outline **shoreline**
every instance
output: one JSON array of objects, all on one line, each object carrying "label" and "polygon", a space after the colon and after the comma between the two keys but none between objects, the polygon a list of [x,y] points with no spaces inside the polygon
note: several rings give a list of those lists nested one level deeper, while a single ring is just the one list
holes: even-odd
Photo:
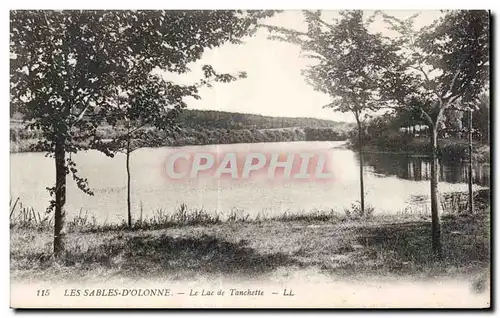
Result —
[{"label": "shoreline", "polygon": [[233,222],[217,224],[193,225],[147,230],[125,230],[90,232],[72,232],[67,234],[66,252],[62,260],[56,263],[52,256],[52,230],[11,229],[11,275],[14,280],[48,280],[56,278],[60,281],[133,278],[138,279],[189,279],[209,275],[221,275],[228,278],[265,277],[279,272],[283,275],[294,271],[305,272],[314,269],[327,276],[360,279],[373,276],[404,277],[411,279],[434,279],[438,277],[461,277],[465,275],[480,275],[489,265],[489,227],[490,207],[477,211],[474,215],[458,214],[443,216],[442,233],[446,251],[445,258],[441,261],[433,259],[430,238],[431,223],[428,217],[405,215],[380,218],[376,216],[353,220],[271,220],[259,222]]},{"label": "shoreline", "polygon": [[[363,153],[372,154],[406,155],[413,157],[430,158],[429,154],[423,154],[417,150],[396,151],[392,150],[384,149],[375,145],[363,145]],[[314,140],[279,141],[251,142],[247,141],[232,143],[223,143],[223,145],[251,144],[268,143],[279,143],[302,142],[344,142],[344,144],[334,147],[336,149],[348,149],[357,152],[359,151],[354,144],[352,144],[348,138],[344,140],[326,140],[322,141]],[[19,145],[19,143],[11,141],[10,144],[11,147],[10,154],[27,153],[43,153],[46,151],[35,151],[31,148],[39,140],[23,140],[24,145]],[[475,156],[474,160],[482,164],[491,164],[490,159],[490,145],[482,145],[479,149],[475,149],[474,156]],[[177,148],[200,146],[213,146],[218,144],[187,144],[183,145],[159,145],[161,146],[145,145],[136,149],[149,148],[161,148],[165,147],[178,149]],[[464,155],[460,158],[460,161],[468,162],[468,156]],[[449,159],[449,155],[445,155],[441,154],[441,158],[445,157]],[[18,149],[13,151],[13,147]]]},{"label": "shoreline", "polygon": [[[266,141],[246,141],[236,142],[218,143],[196,144],[170,145],[143,145],[133,150],[136,150],[146,148],[162,148],[166,147],[175,149],[178,148],[188,147],[203,146],[231,145],[246,144],[258,144],[281,143],[308,142],[343,142],[346,144],[348,143],[348,139],[343,139],[341,140],[288,140]],[[36,150],[38,151],[33,150],[34,145],[39,141],[31,138],[26,140],[22,140],[22,142],[18,142],[10,141],[10,154],[23,153],[43,153],[46,151]],[[343,145],[334,148],[342,148],[347,147]],[[87,149],[90,150],[95,150],[93,149]]]},{"label": "shoreline", "polygon": [[[363,145],[363,153],[402,155],[405,155],[413,157],[431,158],[431,155],[427,153],[420,148],[421,144],[411,144],[407,144],[407,149],[400,151],[393,150],[392,146],[387,148],[387,145],[379,145],[369,144]],[[469,160],[468,151],[462,143],[444,143],[438,147],[440,150],[438,158],[450,161],[457,160],[464,162],[468,162]],[[483,144],[481,145],[473,147],[473,161],[483,164],[491,164],[490,149],[490,144]],[[349,140],[346,143],[346,148],[357,152],[358,150],[356,145]],[[401,148],[400,146],[395,148]]]}]

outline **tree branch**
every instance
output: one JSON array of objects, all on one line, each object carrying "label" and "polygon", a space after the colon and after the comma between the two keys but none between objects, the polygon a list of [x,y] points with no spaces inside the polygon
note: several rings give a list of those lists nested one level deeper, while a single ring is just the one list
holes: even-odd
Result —
[{"label": "tree branch", "polygon": [[[418,64],[418,67],[410,66],[409,67],[413,69],[421,72],[424,76],[427,83],[431,83],[432,82],[429,77],[427,73],[424,70],[421,64]],[[432,92],[437,98],[439,102],[441,109],[443,102],[443,98],[434,90],[432,90]]]},{"label": "tree branch", "polygon": [[458,69],[456,71],[450,84],[449,89],[450,94],[452,94],[455,83],[461,70],[459,65]]},{"label": "tree branch", "polygon": [[413,68],[421,72],[424,76],[427,82],[431,82],[429,77],[428,76],[428,75],[424,70],[421,64],[419,64],[418,67],[410,67]]},{"label": "tree branch", "polygon": [[303,10],[308,13],[309,13],[309,17],[311,17],[317,21],[318,22],[327,27],[333,31],[335,31],[335,30],[334,26],[326,22],[318,16],[309,10]]},{"label": "tree branch", "polygon": [[284,33],[288,35],[298,36],[299,35],[304,36],[308,36],[308,37],[310,36],[306,33],[291,29],[287,29],[287,28],[270,25],[264,24],[259,24],[256,26],[264,27],[268,29],[269,31],[280,32]]},{"label": "tree branch", "polygon": [[[449,91],[450,95],[445,98],[448,98],[450,100],[458,98],[461,93],[462,92],[458,91],[453,92],[453,89],[456,83],[456,80],[460,72],[460,68],[459,68],[454,75],[454,76],[450,85]],[[474,79],[470,78],[463,83],[462,83],[461,87],[467,87],[467,85]],[[485,65],[488,61],[486,60],[484,61],[478,65],[478,68],[480,68]]]},{"label": "tree branch", "polygon": [[145,127],[148,123],[146,122],[144,123],[143,124],[138,126],[131,130],[127,133],[129,136],[135,132]]},{"label": "tree branch", "polygon": [[435,126],[431,116],[422,108],[419,108],[422,113],[425,117],[430,125],[431,128],[435,128],[433,127]]},{"label": "tree branch", "polygon": [[438,112],[438,114],[436,118],[436,126],[438,126],[440,122],[441,118],[443,114],[444,109],[448,107],[451,104],[447,103],[444,107],[442,105],[440,108]]},{"label": "tree branch", "polygon": [[77,116],[76,114],[76,119],[70,124],[71,126],[75,124],[81,120],[90,106],[90,104],[87,104]]}]

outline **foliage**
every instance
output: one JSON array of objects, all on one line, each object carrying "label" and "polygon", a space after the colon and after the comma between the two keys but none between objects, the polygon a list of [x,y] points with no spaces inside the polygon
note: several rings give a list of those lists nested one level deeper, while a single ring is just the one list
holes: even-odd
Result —
[{"label": "foliage", "polygon": [[364,189],[362,151],[363,123],[369,116],[369,112],[380,109],[383,95],[380,91],[384,74],[397,65],[397,46],[379,34],[373,34],[368,31],[368,26],[374,21],[372,16],[365,20],[362,10],[340,11],[340,18],[328,23],[322,17],[322,12],[318,11],[304,11],[304,15],[307,25],[307,29],[305,33],[278,27],[267,26],[270,31],[279,34],[271,37],[272,38],[297,44],[306,52],[306,56],[318,62],[307,67],[302,71],[307,81],[315,90],[327,94],[332,101],[324,107],[331,108],[335,111],[350,112],[354,115],[358,130],[360,158],[360,184],[361,210],[364,210]]},{"label": "foliage", "polygon": [[368,206],[363,209],[361,209],[360,203],[358,200],[358,202],[351,204],[351,208],[346,208],[344,209],[344,213],[347,219],[350,220],[365,220],[369,219],[373,216],[374,208],[375,207],[369,206]]},{"label": "foliage", "polygon": [[308,26],[308,31],[304,33],[277,27],[268,26],[270,31],[279,34],[271,36],[271,38],[298,44],[306,52],[306,56],[318,62],[305,69],[303,73],[314,89],[329,95],[332,101],[326,106],[342,112],[352,112],[358,121],[362,120],[366,111],[380,109],[379,79],[389,66],[394,63],[396,47],[379,34],[372,34],[368,32],[368,25],[373,21],[373,17],[364,20],[363,11],[340,11],[340,19],[333,20],[333,24],[322,19],[320,11],[304,11],[305,20]]},{"label": "foliage", "polygon": [[[201,145],[223,143],[244,143],[294,141],[337,141],[346,140],[355,124],[311,118],[274,117],[251,114],[234,113],[221,111],[184,109],[176,117],[170,129],[160,129],[146,125],[140,129],[140,135],[132,136],[132,150],[141,147]],[[23,141],[35,140],[43,137],[40,130],[23,130],[23,126],[11,121],[11,144],[23,146]],[[123,148],[127,133],[124,121],[121,125],[114,126],[103,124],[96,129],[101,139],[108,140],[120,140]],[[35,151],[29,144],[27,148],[22,148],[16,151]],[[176,125],[180,129],[175,129]]]},{"label": "foliage", "polygon": [[[415,108],[400,108],[397,112],[389,113],[375,117],[366,122],[365,127],[365,142],[370,145],[375,147],[379,150],[394,151],[407,151],[416,152],[422,154],[431,154],[430,146],[427,141],[429,136],[428,123],[420,116],[416,116],[421,113]],[[467,148],[468,114],[451,108],[443,113],[443,122],[445,126],[438,135],[440,140],[440,152],[446,152],[449,147],[455,143]],[[473,140],[475,144],[486,145],[489,143],[489,129],[490,125],[489,116],[489,100],[488,95],[482,94],[480,98],[480,102],[473,114],[472,127],[473,125]],[[356,144],[357,140],[356,133],[350,139],[351,143]],[[425,140],[424,148],[416,147]],[[411,131],[401,131],[402,128],[407,128],[412,127]]]},{"label": "foliage", "polygon": [[438,190],[439,177],[438,152],[438,133],[442,128],[446,112],[453,108],[464,111],[472,108],[477,102],[477,98],[488,87],[489,65],[489,15],[487,11],[471,10],[449,11],[430,26],[420,30],[415,30],[414,25],[415,15],[405,20],[400,20],[387,15],[383,16],[392,29],[400,34],[394,42],[401,47],[398,53],[398,62],[391,71],[384,74],[384,82],[381,94],[398,108],[417,108],[429,125],[431,132],[429,140],[432,151],[431,178],[430,182],[432,221],[432,246],[435,254],[438,258],[442,257],[442,249],[439,218],[440,208]]},{"label": "foliage", "polygon": [[179,127],[190,128],[202,127],[208,129],[213,128],[222,129],[264,129],[287,128],[323,128],[330,127],[340,132],[350,130],[353,126],[348,123],[314,118],[294,117],[278,117],[266,116],[255,114],[228,112],[213,110],[201,110],[187,109],[178,116]]},{"label": "foliage", "polygon": [[400,20],[384,14],[385,21],[399,34],[394,43],[401,47],[398,53],[400,63],[385,75],[383,89],[384,95],[396,105],[402,108],[414,107],[418,110],[429,125],[438,129],[444,114],[444,109],[456,106],[458,102],[467,103],[475,102],[479,95],[488,87],[489,67],[489,16],[487,11],[469,10],[446,11],[446,15],[422,30],[415,30],[414,21],[417,15],[412,16],[406,20]]},{"label": "foliage", "polygon": [[[239,43],[239,39],[250,32],[258,17],[268,16],[270,12],[211,11],[11,11],[11,89],[12,109],[21,112],[29,123],[27,128],[40,129],[43,136],[37,146],[53,154],[57,142],[62,142],[65,152],[73,153],[84,149],[95,148],[111,156],[110,144],[102,142],[97,133],[98,126],[104,121],[115,121],[126,115],[116,115],[116,105],[109,100],[120,85],[128,85],[136,89],[134,98],[138,101],[127,115],[136,114],[141,108],[158,107],[158,103],[150,103],[152,99],[162,98],[161,103],[178,107],[183,96],[196,94],[196,90],[191,87],[185,87],[169,82],[165,88],[149,74],[157,68],[172,72],[181,73],[188,71],[188,64],[200,58],[206,49],[215,47],[225,42]],[[89,192],[84,179],[77,177],[76,168],[71,171],[83,190]],[[154,124],[169,124],[157,116]],[[66,157],[66,164],[71,165],[71,159]]]},{"label": "foliage", "polygon": [[[48,212],[55,208],[54,252],[59,255],[63,248],[64,208],[66,193],[66,175],[71,173],[79,188],[89,194],[93,194],[87,185],[87,180],[78,176],[76,165],[68,154],[88,149],[97,149],[112,157],[115,143],[104,142],[98,133],[98,128],[103,122],[114,123],[121,119],[136,120],[130,116],[169,106],[178,109],[184,96],[196,96],[196,89],[169,82],[165,84],[150,75],[156,70],[178,73],[189,72],[188,64],[199,59],[206,49],[214,48],[225,42],[239,43],[242,37],[255,32],[257,19],[274,14],[266,11],[227,11],[222,10],[204,11],[137,11],[115,10],[89,11],[13,11],[10,16],[10,81],[12,112],[21,112],[28,123],[27,128],[40,130],[43,137],[36,146],[54,157],[56,166],[56,185],[47,189],[55,198],[51,201]],[[130,108],[121,112],[113,100],[120,89],[131,98]],[[148,120],[160,125],[169,125],[168,121],[155,110]],[[202,68],[207,77],[218,76],[210,65]],[[218,80],[227,82],[231,77],[222,75]]]}]

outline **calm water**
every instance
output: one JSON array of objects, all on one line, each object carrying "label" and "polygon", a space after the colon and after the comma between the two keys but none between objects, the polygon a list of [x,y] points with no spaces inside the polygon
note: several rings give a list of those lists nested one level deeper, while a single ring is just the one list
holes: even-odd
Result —
[{"label": "calm water", "polygon": [[[304,182],[272,183],[256,180],[245,182],[229,182],[209,180],[186,181],[173,183],[164,177],[164,160],[174,148],[145,148],[137,150],[131,154],[132,192],[132,205],[134,217],[138,217],[141,206],[145,217],[160,208],[173,212],[182,202],[190,207],[203,208],[209,211],[218,211],[227,214],[233,210],[252,215],[263,214],[269,216],[282,214],[286,211],[307,213],[315,209],[342,209],[359,200],[358,158],[356,153],[343,147],[344,142],[294,142],[289,143],[240,144],[193,147],[182,148],[188,150],[201,150],[211,152],[226,152],[255,150],[264,151],[285,151],[303,149],[329,151],[332,157],[333,171],[335,178],[333,182]],[[397,213],[412,203],[412,197],[429,194],[430,165],[427,158],[388,154],[365,154],[365,180],[366,202],[375,208],[375,213]],[[67,212],[69,216],[78,214],[81,209],[95,215],[98,221],[118,222],[126,217],[126,187],[125,156],[121,154],[111,159],[96,151],[90,151],[72,156],[79,168],[79,176],[87,178],[95,196],[88,196],[78,190],[72,179],[68,176]],[[45,187],[53,185],[55,172],[53,159],[47,158],[41,153],[11,153],[11,198],[19,197],[22,204],[41,212],[47,208],[49,197]],[[456,162],[442,162],[440,192],[463,191],[467,189],[467,168],[464,163]],[[474,181],[477,187],[489,185],[489,165],[475,165],[473,175]]]}]

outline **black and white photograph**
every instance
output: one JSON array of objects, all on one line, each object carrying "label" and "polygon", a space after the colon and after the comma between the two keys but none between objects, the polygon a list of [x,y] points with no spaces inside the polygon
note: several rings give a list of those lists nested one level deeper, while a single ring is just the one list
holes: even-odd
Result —
[{"label": "black and white photograph", "polygon": [[9,10],[10,152],[10,307],[15,308],[461,308],[487,309],[491,307],[491,155],[490,94],[491,11],[485,10],[259,10]]}]

